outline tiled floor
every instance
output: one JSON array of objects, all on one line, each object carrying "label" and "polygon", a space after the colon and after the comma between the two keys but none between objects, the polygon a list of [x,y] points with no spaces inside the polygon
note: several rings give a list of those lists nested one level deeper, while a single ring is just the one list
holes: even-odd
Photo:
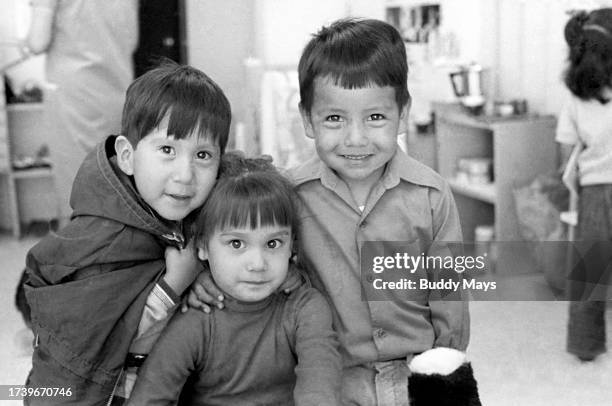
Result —
[{"label": "tiled floor", "polygon": [[[32,335],[25,325],[21,316],[17,311],[14,304],[15,290],[25,263],[25,255],[27,251],[38,240],[34,238],[28,238],[17,240],[7,236],[0,235],[0,261],[2,265],[3,279],[0,285],[0,311],[2,326],[0,332],[0,385],[24,384],[30,365]],[[0,400],[0,405],[15,405],[20,402]]]},{"label": "tiled floor", "polygon": [[[582,363],[564,351],[565,343],[567,308],[567,302],[540,301],[536,302],[471,302],[472,334],[468,352],[478,381],[483,406],[515,406],[519,405],[540,406],[601,406],[612,405],[612,354],[608,352],[591,363]],[[608,344],[612,338],[612,307],[607,313]]]},{"label": "tiled floor", "polygon": [[[612,406],[612,353],[608,352],[591,363],[582,363],[564,351],[567,303],[550,301],[530,302],[488,302],[476,301],[471,303],[471,340],[468,352],[478,381],[481,398],[484,406],[514,406],[518,405],[535,406]],[[35,238],[16,239],[0,235],[0,257],[3,268],[4,283],[0,284],[0,313],[3,327],[0,332],[0,384],[22,384],[30,367],[28,345],[31,339],[24,327],[23,323],[13,304],[14,290],[24,263],[25,253],[36,242]],[[608,341],[612,344],[612,307],[607,313]],[[0,405],[17,405],[17,401],[0,401]],[[540,277],[533,274],[527,277],[537,282]]]}]

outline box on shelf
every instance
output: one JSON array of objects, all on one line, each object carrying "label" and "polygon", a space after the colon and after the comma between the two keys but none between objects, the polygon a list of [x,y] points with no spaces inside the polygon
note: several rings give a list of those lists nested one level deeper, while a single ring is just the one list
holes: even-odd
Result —
[{"label": "box on shelf", "polygon": [[492,176],[491,172],[492,162],[492,158],[475,157],[473,158],[459,158],[457,164],[458,169],[456,175],[458,180],[475,184],[487,184],[492,182]]}]

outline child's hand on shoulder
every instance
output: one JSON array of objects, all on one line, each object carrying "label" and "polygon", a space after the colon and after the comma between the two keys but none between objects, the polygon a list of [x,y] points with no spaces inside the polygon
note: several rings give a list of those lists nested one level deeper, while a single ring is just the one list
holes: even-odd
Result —
[{"label": "child's hand on shoulder", "polygon": [[170,246],[165,249],[166,272],[164,278],[165,282],[172,288],[177,295],[181,295],[193,282],[203,269],[202,265],[197,258],[193,242],[190,242],[184,249],[180,249]]},{"label": "child's hand on shoulder", "polygon": [[286,278],[279,288],[282,291],[286,294],[289,294],[304,284],[303,276],[298,267],[291,263],[290,264]]},{"label": "child's hand on shoulder", "polygon": [[183,305],[181,311],[186,312],[189,307],[196,308],[201,310],[207,313],[211,313],[211,306],[217,306],[220,310],[224,307],[223,303],[224,297],[223,293],[216,284],[213,279],[209,269],[204,269],[197,277],[195,281],[192,285],[186,301]]}]

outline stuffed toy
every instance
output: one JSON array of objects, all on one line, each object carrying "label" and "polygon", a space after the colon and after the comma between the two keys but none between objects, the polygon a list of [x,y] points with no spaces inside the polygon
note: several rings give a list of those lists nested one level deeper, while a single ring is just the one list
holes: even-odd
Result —
[{"label": "stuffed toy", "polygon": [[466,359],[465,353],[453,349],[440,347],[426,351],[414,357],[409,364],[410,374],[408,381],[409,402],[410,406],[481,406],[476,382],[471,365]]}]

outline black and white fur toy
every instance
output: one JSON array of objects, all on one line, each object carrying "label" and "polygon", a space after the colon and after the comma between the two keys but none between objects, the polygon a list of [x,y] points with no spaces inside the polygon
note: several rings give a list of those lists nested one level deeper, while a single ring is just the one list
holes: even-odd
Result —
[{"label": "black and white fur toy", "polygon": [[440,347],[429,350],[414,357],[409,364],[411,374],[408,379],[409,406],[481,406],[476,382],[471,365],[466,359],[465,353],[453,349]]}]

